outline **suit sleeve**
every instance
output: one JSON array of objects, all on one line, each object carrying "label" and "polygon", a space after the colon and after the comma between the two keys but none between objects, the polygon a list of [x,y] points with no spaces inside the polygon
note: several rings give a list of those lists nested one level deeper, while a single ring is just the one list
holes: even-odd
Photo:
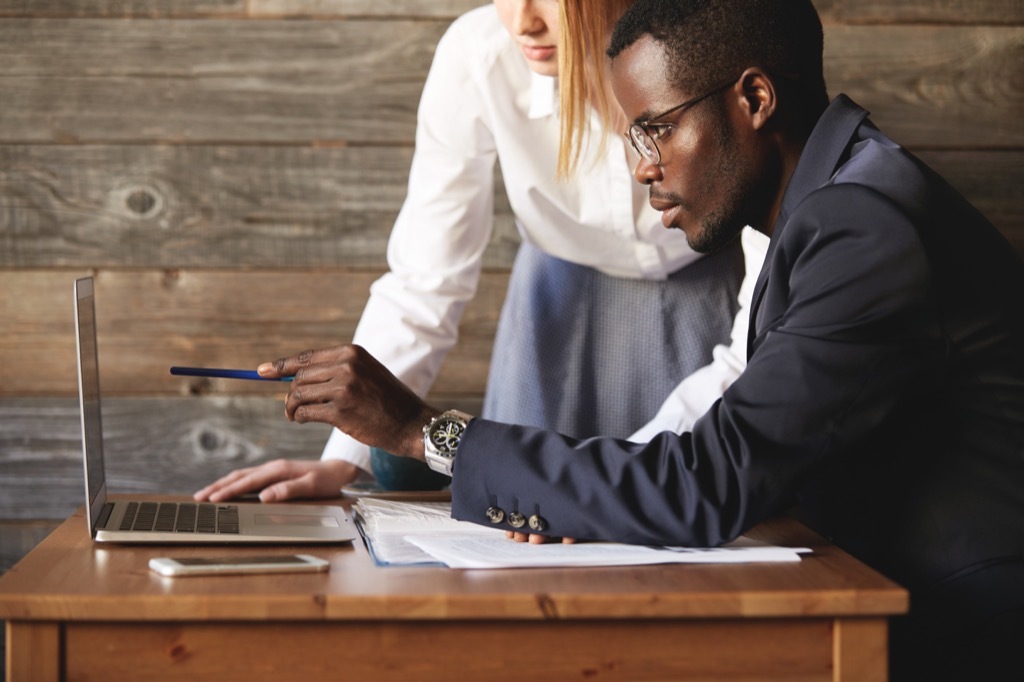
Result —
[{"label": "suit sleeve", "polygon": [[929,301],[928,263],[911,219],[883,195],[861,186],[837,185],[818,190],[803,201],[778,234],[764,293],[754,311],[756,332],[746,370],[687,434],[662,433],[643,444],[606,438],[575,440],[552,432],[476,419],[467,428],[453,475],[453,517],[486,524],[488,507],[544,518],[549,535],[644,544],[714,546],[729,541],[781,508],[830,460],[849,457],[876,431],[899,416],[901,405],[931,390],[923,379],[934,356],[935,337]]}]

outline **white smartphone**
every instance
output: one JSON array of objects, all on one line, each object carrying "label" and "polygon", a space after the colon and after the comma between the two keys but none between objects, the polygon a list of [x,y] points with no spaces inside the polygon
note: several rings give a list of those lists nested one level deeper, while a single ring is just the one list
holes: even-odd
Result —
[{"label": "white smartphone", "polygon": [[248,556],[232,555],[215,557],[192,556],[188,557],[159,557],[150,559],[148,567],[161,575],[170,577],[221,574],[300,572],[319,572],[328,571],[329,561],[314,556],[306,555],[254,555]]}]

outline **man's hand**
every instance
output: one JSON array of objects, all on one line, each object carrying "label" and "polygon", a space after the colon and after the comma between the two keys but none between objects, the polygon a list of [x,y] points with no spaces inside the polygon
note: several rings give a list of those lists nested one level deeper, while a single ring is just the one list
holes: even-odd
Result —
[{"label": "man's hand", "polygon": [[258,491],[261,502],[276,502],[290,499],[336,497],[340,495],[340,488],[352,482],[361,472],[354,464],[341,460],[328,460],[306,461],[279,459],[258,466],[235,470],[195,493],[193,497],[197,501],[222,502],[253,491]]},{"label": "man's hand", "polygon": [[302,423],[317,422],[331,424],[364,444],[381,448],[393,454],[424,459],[422,427],[441,413],[425,403],[364,349],[353,344],[326,349],[312,350],[260,365],[257,370],[262,377],[273,378],[293,376],[286,402],[286,413],[289,420]]}]

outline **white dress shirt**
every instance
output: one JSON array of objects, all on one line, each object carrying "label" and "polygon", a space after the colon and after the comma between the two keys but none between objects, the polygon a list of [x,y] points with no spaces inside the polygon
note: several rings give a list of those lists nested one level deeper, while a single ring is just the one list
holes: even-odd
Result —
[{"label": "white dress shirt", "polygon": [[[596,115],[590,117],[592,143],[584,148],[576,175],[569,181],[556,180],[559,133],[556,79],[533,74],[491,4],[457,18],[440,41],[422,93],[408,193],[392,231],[387,252],[389,272],[375,282],[352,341],[366,348],[419,396],[427,394],[446,355],[457,341],[458,323],[467,302],[474,296],[493,225],[495,162],[501,163],[504,184],[520,237],[553,256],[620,277],[661,279],[698,258],[678,231],[665,229],[647,200],[647,189],[633,179],[631,166],[637,159],[621,134],[610,133],[602,154],[598,151],[602,125]],[[736,316],[744,331],[733,330],[733,346],[715,348],[713,364],[697,372],[704,378],[684,381],[659,414],[666,429],[692,423],[738,374],[745,362],[746,307]],[[346,459],[369,472],[369,448],[334,429],[322,457]],[[751,288],[761,264],[747,263],[748,280],[740,292]]]},{"label": "white dress shirt", "polygon": [[663,431],[681,433],[691,430],[697,419],[706,413],[711,406],[741,373],[746,365],[746,350],[751,299],[758,275],[763,265],[769,242],[769,237],[747,226],[740,235],[744,257],[745,275],[737,296],[739,307],[733,323],[730,345],[717,345],[713,350],[712,362],[689,375],[673,390],[652,420],[635,432],[628,440],[642,443],[650,441],[655,435]]}]

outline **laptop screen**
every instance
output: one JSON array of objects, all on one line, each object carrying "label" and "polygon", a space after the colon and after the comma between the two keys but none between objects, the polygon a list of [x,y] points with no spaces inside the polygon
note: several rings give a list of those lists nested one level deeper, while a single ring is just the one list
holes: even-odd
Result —
[{"label": "laptop screen", "polygon": [[75,281],[75,314],[77,342],[79,390],[85,463],[86,489],[91,515],[98,515],[99,511],[95,502],[104,485],[104,471],[102,425],[99,385],[98,354],[97,347],[94,291],[92,277]]}]

